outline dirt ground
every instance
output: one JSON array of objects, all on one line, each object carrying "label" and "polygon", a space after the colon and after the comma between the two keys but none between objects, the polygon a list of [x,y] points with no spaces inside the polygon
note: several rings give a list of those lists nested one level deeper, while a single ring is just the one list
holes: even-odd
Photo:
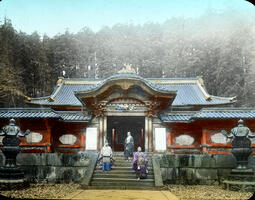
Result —
[{"label": "dirt ground", "polygon": [[[221,188],[221,186],[194,186],[172,185],[168,185],[167,188],[175,195],[181,200],[226,200],[245,200],[249,199],[252,195],[252,193],[242,192],[228,191]],[[78,189],[80,189],[80,184],[69,183],[71,184],[30,184],[30,186],[26,188],[20,188],[9,190],[0,190],[0,194],[6,197],[11,198],[34,199],[60,199],[70,195],[70,194],[74,192]]]}]

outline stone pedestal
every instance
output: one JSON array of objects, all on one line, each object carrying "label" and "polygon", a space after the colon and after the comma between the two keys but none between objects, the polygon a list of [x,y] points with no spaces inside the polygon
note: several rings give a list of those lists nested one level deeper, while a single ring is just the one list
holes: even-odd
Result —
[{"label": "stone pedestal", "polygon": [[23,170],[19,168],[16,164],[16,158],[17,156],[20,152],[20,141],[19,136],[23,137],[28,134],[30,133],[28,131],[24,134],[21,132],[19,127],[15,125],[15,120],[11,118],[10,123],[10,124],[4,127],[3,129],[3,133],[0,134],[5,136],[4,137],[2,143],[2,147],[0,148],[3,153],[5,157],[5,163],[3,167],[0,167],[0,179],[1,187],[3,186],[7,186],[8,188],[12,187],[21,186],[26,182]]},{"label": "stone pedestal", "polygon": [[[4,146],[0,148],[5,156],[5,166],[1,167],[0,168],[0,183],[7,183],[5,184],[12,183],[21,183],[25,182],[24,172],[16,165],[16,158],[18,154],[20,151],[20,147],[18,146]],[[18,138],[17,138],[18,140],[20,139]]]},{"label": "stone pedestal", "polygon": [[222,183],[224,184],[224,188],[228,190],[239,191],[254,192],[255,190],[255,177],[254,170],[252,169],[232,169],[231,173],[230,174]]},{"label": "stone pedestal", "polygon": [[11,167],[9,168],[5,167],[1,167],[0,170],[0,183],[21,183],[25,182],[24,172],[18,167]]}]

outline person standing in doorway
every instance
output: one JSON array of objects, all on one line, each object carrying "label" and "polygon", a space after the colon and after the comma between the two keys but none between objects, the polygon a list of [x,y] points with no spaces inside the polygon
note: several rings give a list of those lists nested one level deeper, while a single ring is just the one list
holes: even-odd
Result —
[{"label": "person standing in doorway", "polygon": [[134,145],[134,141],[133,137],[132,137],[130,132],[127,132],[127,136],[125,140],[124,151],[125,160],[130,160],[128,159],[132,160],[133,156]]}]

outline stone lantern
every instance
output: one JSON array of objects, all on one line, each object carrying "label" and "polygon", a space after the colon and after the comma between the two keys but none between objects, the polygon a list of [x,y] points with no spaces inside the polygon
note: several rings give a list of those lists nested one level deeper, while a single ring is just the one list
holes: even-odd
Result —
[{"label": "stone lantern", "polygon": [[230,134],[226,134],[225,130],[221,132],[228,138],[232,140],[232,153],[235,157],[237,162],[237,166],[236,169],[247,169],[248,162],[248,158],[252,152],[252,149],[251,142],[250,138],[255,138],[255,134],[251,132],[249,128],[246,126],[245,125],[243,120],[241,118],[238,122],[238,125],[231,130]]},{"label": "stone lantern", "polygon": [[244,122],[241,118],[238,122],[237,126],[232,129],[229,135],[224,131],[221,132],[228,138],[232,140],[232,153],[236,159],[237,164],[236,168],[232,169],[230,173],[227,178],[223,181],[223,183],[227,189],[233,190],[254,191],[255,189],[255,180],[254,171],[252,168],[248,168],[248,159],[252,152],[252,147],[250,138],[255,138],[255,134],[251,132],[249,128],[245,126]]},{"label": "stone lantern", "polygon": [[24,136],[29,134],[31,132],[28,130],[24,133],[22,133],[20,129],[16,124],[15,120],[11,119],[8,125],[4,126],[0,135],[4,137],[2,141],[1,151],[2,151],[5,157],[5,163],[3,167],[0,167],[0,183],[15,183],[24,182],[24,173],[16,164],[16,158],[17,156],[20,152],[20,141],[19,137],[24,137]]}]

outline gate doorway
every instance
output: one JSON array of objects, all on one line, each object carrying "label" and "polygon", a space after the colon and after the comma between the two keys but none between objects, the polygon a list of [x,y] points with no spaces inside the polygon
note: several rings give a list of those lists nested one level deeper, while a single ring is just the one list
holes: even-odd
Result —
[{"label": "gate doorway", "polygon": [[145,117],[139,116],[110,116],[108,117],[107,118],[107,139],[109,143],[114,151],[124,151],[124,147],[125,139],[127,136],[127,132],[129,131],[133,137],[134,139],[134,152],[138,148],[136,147],[141,146],[143,152],[144,150],[144,138],[145,134],[144,130],[145,124]]}]

